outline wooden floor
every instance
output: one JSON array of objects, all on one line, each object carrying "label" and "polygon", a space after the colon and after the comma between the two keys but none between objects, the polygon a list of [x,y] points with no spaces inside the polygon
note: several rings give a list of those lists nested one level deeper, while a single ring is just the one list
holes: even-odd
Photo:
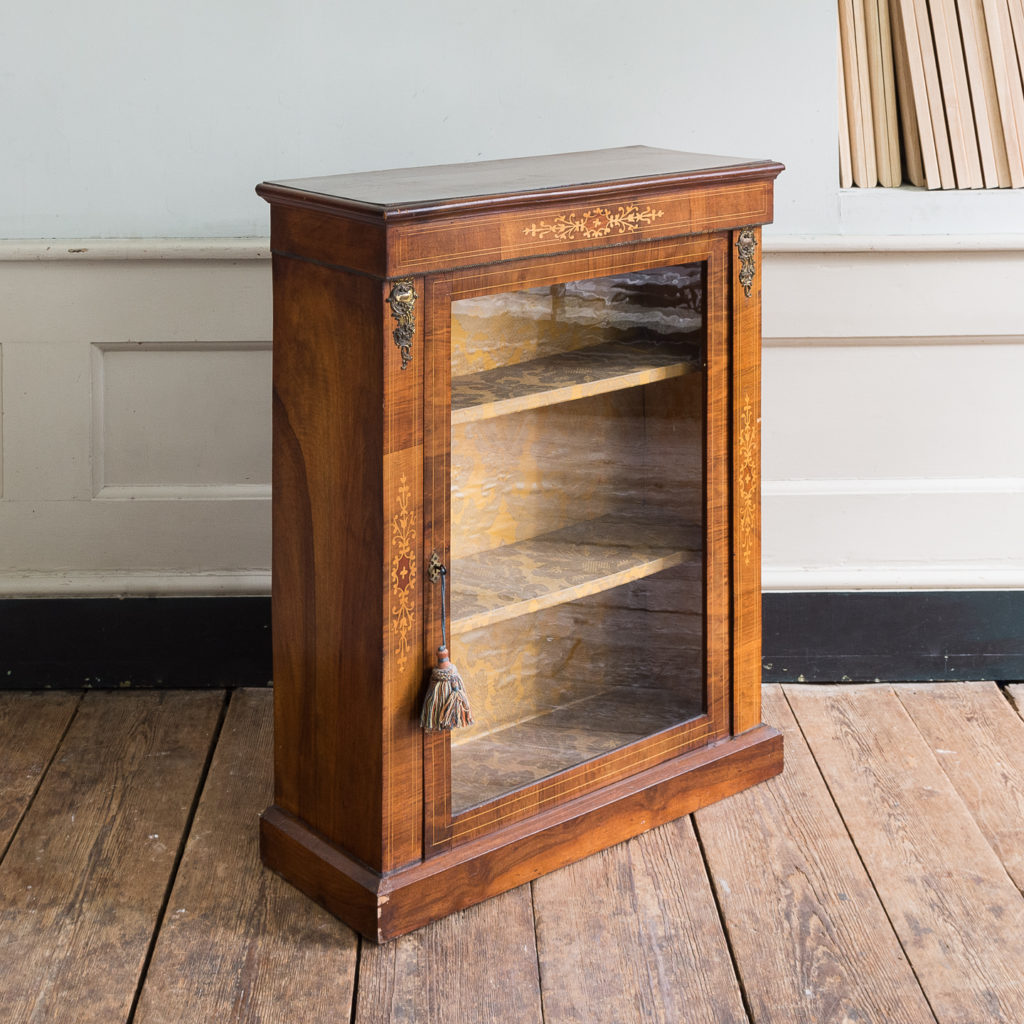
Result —
[{"label": "wooden floor", "polygon": [[268,691],[0,695],[0,1022],[183,1024],[246,1022],[427,1022],[732,1024],[736,1022],[1023,1024],[1024,1006],[1024,687],[965,684],[765,687],[766,718],[787,736],[784,776],[381,948],[366,943],[258,865],[255,816],[269,800],[270,695]]}]

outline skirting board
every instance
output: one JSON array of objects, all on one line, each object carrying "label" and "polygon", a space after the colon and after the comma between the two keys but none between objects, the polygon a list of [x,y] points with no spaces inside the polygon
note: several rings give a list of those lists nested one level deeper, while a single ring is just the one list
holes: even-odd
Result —
[{"label": "skirting board", "polygon": [[[270,599],[266,597],[189,597],[181,598],[73,599],[0,599],[0,689],[185,688],[269,685],[272,676]],[[765,682],[837,682],[993,679],[1024,680],[1024,590],[991,591],[773,592],[763,594],[763,678]]]},{"label": "skirting board", "polygon": [[1024,590],[972,591],[945,591],[807,592],[772,592],[763,594],[763,682],[837,682],[990,680],[1007,681],[1024,679]]},{"label": "skirting board", "polygon": [[0,600],[0,689],[91,689],[160,688],[173,689],[269,685],[272,676],[270,602],[269,597],[101,598],[19,599]]}]

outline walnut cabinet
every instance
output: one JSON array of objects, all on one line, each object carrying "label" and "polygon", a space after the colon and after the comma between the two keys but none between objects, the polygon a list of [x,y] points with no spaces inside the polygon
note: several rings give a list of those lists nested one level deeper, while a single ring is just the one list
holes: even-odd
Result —
[{"label": "walnut cabinet", "polygon": [[[776,164],[635,147],[586,153],[266,183],[256,189],[271,205],[274,295],[273,608],[275,711],[275,799],[261,819],[264,862],[372,940],[386,940],[763,780],[782,769],[782,740],[760,715],[760,224],[770,221]],[[468,691],[475,722],[462,730],[425,731],[418,717],[442,631]]]}]

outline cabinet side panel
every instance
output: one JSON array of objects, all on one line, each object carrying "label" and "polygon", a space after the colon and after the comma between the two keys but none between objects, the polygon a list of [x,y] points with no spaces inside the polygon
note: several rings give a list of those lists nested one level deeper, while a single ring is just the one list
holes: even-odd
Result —
[{"label": "cabinet side panel", "polygon": [[738,734],[761,723],[761,623],[760,448],[761,231],[752,227],[733,233],[731,245],[733,322],[733,489],[734,679],[733,732]]},{"label": "cabinet side panel", "polygon": [[275,701],[275,802],[369,866],[381,867],[382,785],[381,639],[383,599],[381,565],[383,557],[381,311],[378,281],[275,255],[274,372],[273,624]]},{"label": "cabinet side panel", "polygon": [[277,253],[349,268],[369,274],[383,274],[386,256],[385,230],[382,221],[360,218],[308,207],[275,205],[271,212],[272,248]]}]

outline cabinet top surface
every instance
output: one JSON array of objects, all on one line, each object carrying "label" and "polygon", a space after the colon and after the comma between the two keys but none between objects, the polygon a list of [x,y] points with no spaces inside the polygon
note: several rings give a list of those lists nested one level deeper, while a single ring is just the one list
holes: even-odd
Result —
[{"label": "cabinet top surface", "polygon": [[746,176],[756,173],[773,178],[782,167],[770,161],[700,154],[639,146],[544,156],[335,175],[268,182],[275,189],[284,188],[385,210],[435,206],[486,197],[556,191],[648,179],[686,184],[687,178]]}]

